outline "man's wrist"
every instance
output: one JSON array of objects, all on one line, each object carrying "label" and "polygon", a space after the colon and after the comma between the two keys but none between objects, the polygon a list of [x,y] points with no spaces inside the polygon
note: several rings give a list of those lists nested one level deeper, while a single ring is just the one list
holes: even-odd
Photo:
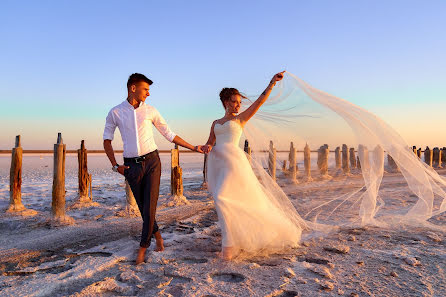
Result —
[{"label": "man's wrist", "polygon": [[120,165],[119,164],[115,164],[112,168],[112,169],[114,172],[118,172],[118,169]]}]

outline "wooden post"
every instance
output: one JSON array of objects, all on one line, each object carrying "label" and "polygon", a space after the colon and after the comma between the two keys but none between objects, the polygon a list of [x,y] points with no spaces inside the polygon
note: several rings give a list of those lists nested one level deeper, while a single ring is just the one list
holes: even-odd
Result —
[{"label": "wooden post", "polygon": [[88,173],[87,158],[87,151],[85,147],[84,141],[82,139],[80,149],[77,150],[78,158],[78,173],[79,195],[79,203],[91,203],[92,199],[90,191],[91,185],[91,174]]},{"label": "wooden post", "polygon": [[356,164],[358,169],[361,169],[361,165],[359,156],[357,156],[357,160]]},{"label": "wooden post", "polygon": [[57,143],[54,146],[53,187],[52,185],[52,215],[55,220],[62,222],[68,222],[72,220],[72,219],[65,215],[65,168],[66,146],[63,142],[62,138],[61,133],[58,133]]},{"label": "wooden post", "polygon": [[440,153],[442,162],[446,162],[446,147],[444,147],[442,148]]},{"label": "wooden post", "polygon": [[378,163],[380,166],[380,168],[376,168],[376,169],[384,171],[384,151],[382,147],[378,144],[373,151],[373,153],[375,164]]},{"label": "wooden post", "polygon": [[175,148],[171,150],[171,195],[172,195],[170,200],[167,204],[167,206],[175,206],[189,204],[191,203],[183,195],[183,186],[182,173],[182,169],[179,164],[179,154],[178,145],[175,145]]},{"label": "wooden post", "polygon": [[358,147],[358,156],[361,161],[362,159],[361,167],[360,165],[361,171],[365,172],[370,170],[370,163],[368,149],[364,145],[360,144]]},{"label": "wooden post", "polygon": [[126,205],[124,214],[122,215],[125,216],[136,217],[141,216],[138,206],[129,184],[127,180],[125,180],[126,201]]},{"label": "wooden post", "polygon": [[421,148],[422,147],[418,148],[417,153],[418,158],[421,159],[421,152],[422,152]]},{"label": "wooden post", "polygon": [[389,169],[390,167],[390,172],[399,172],[399,170],[398,166],[394,160],[390,155],[391,154],[387,154],[388,163]]},{"label": "wooden post", "polygon": [[433,167],[432,165],[433,161],[433,151],[427,146],[424,152],[424,158],[425,162],[428,166]]},{"label": "wooden post", "polygon": [[355,150],[354,148],[350,148],[349,151],[350,164],[352,169],[356,168],[357,167],[356,163]]},{"label": "wooden post", "polygon": [[201,188],[202,189],[207,189],[207,160],[208,154],[204,154],[203,169],[203,182]]},{"label": "wooden post", "polygon": [[182,171],[179,164],[179,152],[178,145],[175,145],[175,148],[171,150],[171,195],[176,196],[182,196],[183,192],[182,179]]},{"label": "wooden post", "polygon": [[15,146],[12,150],[11,162],[10,173],[10,202],[8,207],[7,212],[17,212],[25,210],[25,208],[21,201],[21,187],[22,179],[21,175],[22,171],[22,155],[23,151],[20,142],[20,135],[17,135],[15,141]]},{"label": "wooden post", "polygon": [[283,173],[287,172],[287,160],[283,160],[282,167],[282,172],[285,172]]},{"label": "wooden post", "polygon": [[173,172],[175,183],[174,185],[177,187],[173,188],[173,195],[175,196],[179,196],[179,197],[183,196],[183,192],[182,173],[182,168],[179,166],[178,166],[173,169]]},{"label": "wooden post", "polygon": [[304,148],[304,159],[305,177],[306,181],[308,182],[313,180],[311,176],[311,151],[307,143],[306,142],[306,146]]},{"label": "wooden post", "polygon": [[417,150],[416,146],[413,146],[412,149],[415,155],[417,155]]},{"label": "wooden post", "polygon": [[323,145],[325,146],[321,146],[318,151],[318,158],[317,163],[320,173],[322,177],[328,177],[328,158],[329,152],[328,145]]},{"label": "wooden post", "polygon": [[276,178],[276,149],[275,149],[272,141],[270,141],[269,149],[269,153],[268,164],[269,173],[271,177],[275,182]]},{"label": "wooden post", "polygon": [[439,148],[437,147],[436,146],[433,150],[433,166],[434,166],[438,168],[442,168],[441,163],[441,152]]},{"label": "wooden post", "polygon": [[336,146],[335,153],[335,167],[336,169],[340,169],[342,168],[341,155],[341,150],[339,146],[337,148]]},{"label": "wooden post", "polygon": [[246,139],[244,145],[244,150],[247,155],[250,162],[251,162],[251,149],[249,145],[248,139]]},{"label": "wooden post", "polygon": [[344,174],[348,174],[350,173],[349,160],[349,152],[348,148],[346,144],[343,144],[342,147],[342,167]]},{"label": "wooden post", "polygon": [[292,141],[290,144],[289,163],[289,171],[291,179],[293,182],[297,182],[297,178],[296,180],[297,174],[297,169],[298,169],[296,157],[296,148],[294,148],[294,145]]}]

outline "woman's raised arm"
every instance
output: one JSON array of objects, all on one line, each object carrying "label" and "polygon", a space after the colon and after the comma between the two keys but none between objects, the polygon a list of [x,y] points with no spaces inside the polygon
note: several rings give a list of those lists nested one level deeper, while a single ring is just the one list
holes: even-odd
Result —
[{"label": "woman's raised arm", "polygon": [[264,91],[255,102],[250,105],[246,110],[241,113],[238,117],[240,121],[241,125],[244,125],[258,110],[268,98],[271,92],[277,81],[280,81],[283,77],[283,73],[286,71],[282,71],[274,75],[266,89]]}]

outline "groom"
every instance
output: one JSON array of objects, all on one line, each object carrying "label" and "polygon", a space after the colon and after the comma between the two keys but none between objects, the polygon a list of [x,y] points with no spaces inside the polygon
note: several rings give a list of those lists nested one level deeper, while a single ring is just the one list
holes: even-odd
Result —
[{"label": "groom", "polygon": [[[111,109],[107,116],[103,136],[104,149],[112,165],[112,170],[124,175],[130,186],[141,214],[143,222],[141,241],[136,260],[136,264],[143,263],[146,250],[150,244],[152,235],[154,235],[156,243],[156,251],[164,251],[163,241],[155,217],[158,198],[161,172],[161,165],[157,148],[153,138],[152,124],[169,141],[194,151],[203,152],[201,146],[193,146],[171,131],[161,114],[152,106],[145,104],[146,98],[150,95],[149,90],[153,82],[142,74],[136,73],[129,76],[127,84],[128,96],[126,100]],[[124,147],[124,165],[118,164],[115,158],[112,142],[116,127],[119,128]]]}]

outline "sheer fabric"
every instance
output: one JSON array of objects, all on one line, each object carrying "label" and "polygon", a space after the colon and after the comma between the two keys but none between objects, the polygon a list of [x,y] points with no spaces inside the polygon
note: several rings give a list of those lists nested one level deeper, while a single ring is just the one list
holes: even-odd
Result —
[{"label": "sheer fabric", "polygon": [[[273,140],[278,150],[288,150],[290,141],[294,141],[295,147],[302,149],[308,142],[313,150],[317,150],[321,145],[328,144],[331,150],[345,143],[354,148],[360,160],[361,168],[358,174],[362,175],[363,184],[353,189],[348,177],[344,178],[344,184],[339,185],[341,195],[333,193],[333,199],[315,206],[312,210],[313,216],[300,213],[305,218],[313,217],[316,222],[334,226],[351,225],[359,226],[368,225],[384,226],[388,227],[406,225],[424,226],[446,230],[444,226],[432,224],[430,219],[443,213],[446,209],[446,180],[433,169],[420,160],[400,135],[390,126],[374,114],[352,103],[324,92],[313,87],[287,71],[284,78],[276,87],[270,97],[260,110],[244,128],[245,136],[250,142],[256,158],[265,165],[265,154],[259,152],[267,150],[269,141]],[[386,153],[392,157],[404,177],[412,197],[416,197],[416,201],[394,206],[384,211],[386,201],[381,194],[381,184],[385,168]],[[356,216],[348,219],[342,216],[341,210],[346,207],[356,207]],[[245,108],[252,102],[246,101]],[[316,224],[314,228],[321,227]],[[317,219],[314,214],[318,213]]]},{"label": "sheer fabric", "polygon": [[[297,245],[302,236],[309,236],[338,229],[341,226],[359,226],[370,225],[391,228],[422,226],[446,231],[446,227],[435,223],[433,217],[441,215],[446,209],[446,181],[417,157],[409,146],[397,132],[374,114],[345,100],[316,89],[290,73],[286,73],[284,79],[278,83],[270,97],[256,114],[243,128],[235,121],[215,125],[216,143],[208,158],[207,176],[210,191],[214,198],[222,233],[222,246],[242,250],[254,255]],[[313,203],[306,213],[297,213],[295,206],[302,202],[297,199],[292,202],[266,171],[268,146],[272,140],[278,150],[288,151],[291,140],[299,151],[307,144],[314,150],[325,143],[331,150],[345,142],[357,152],[362,167],[354,173],[362,175],[359,184],[353,184],[348,174],[332,170],[331,174],[338,176],[331,181],[336,187],[329,200]],[[398,166],[406,182],[407,192],[412,192],[410,199],[399,199],[400,203],[386,208],[386,195],[382,194],[381,184],[385,170],[385,154],[390,155]],[[242,150],[240,140],[248,139],[252,150],[252,157],[248,157]],[[304,180],[299,176],[297,184],[286,183],[287,192],[303,186]],[[316,196],[318,189],[312,188],[307,195]],[[246,100],[243,107],[247,108],[253,100]],[[344,214],[348,208],[349,216]]]}]

